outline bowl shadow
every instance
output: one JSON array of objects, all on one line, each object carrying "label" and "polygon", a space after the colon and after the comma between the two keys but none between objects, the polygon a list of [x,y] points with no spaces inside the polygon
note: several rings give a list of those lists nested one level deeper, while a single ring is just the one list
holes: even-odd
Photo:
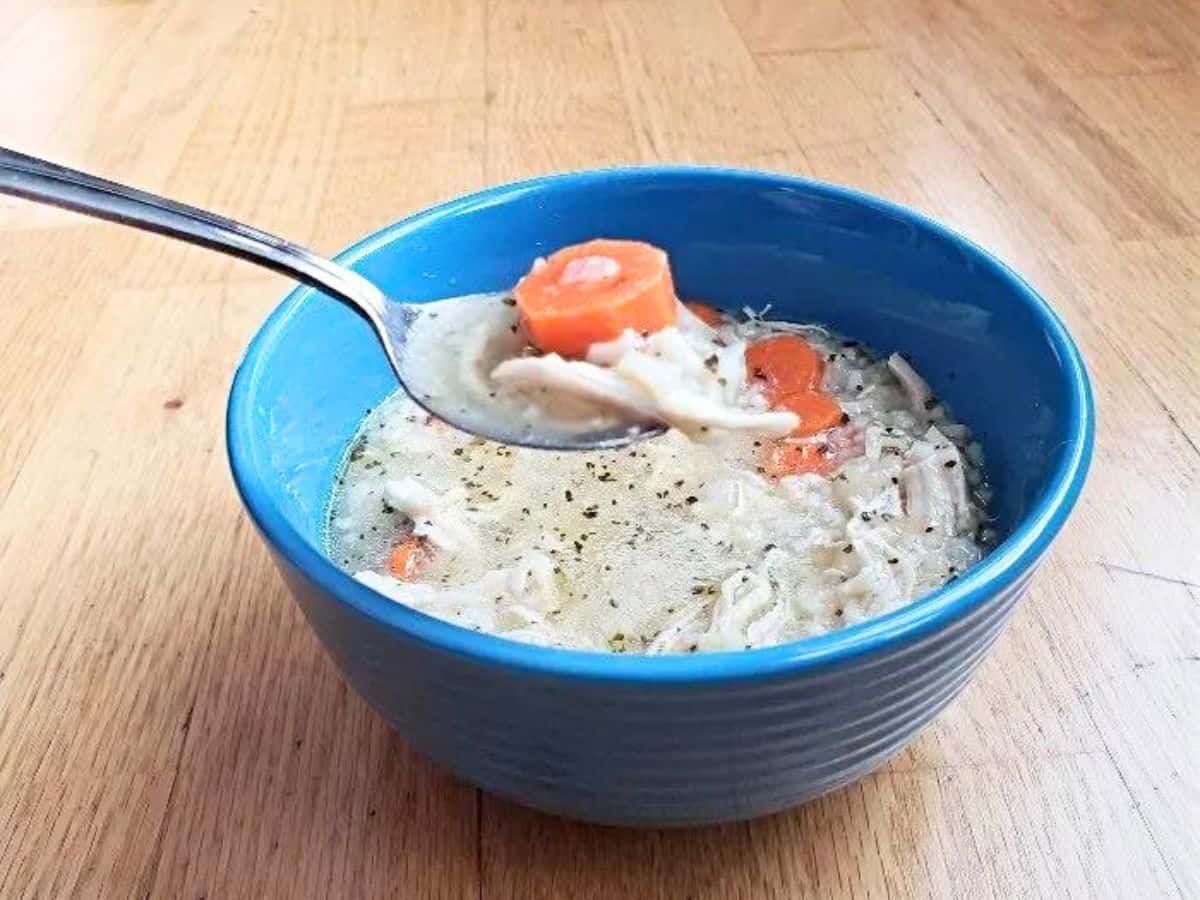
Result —
[{"label": "bowl shadow", "polygon": [[687,898],[693,900],[745,897],[808,897],[863,896],[880,887],[881,880],[891,880],[888,870],[903,866],[909,887],[921,895],[921,870],[910,863],[930,838],[922,804],[913,802],[906,775],[894,775],[885,768],[858,782],[796,808],[756,820],[706,827],[644,830],[584,824],[559,819],[489,795],[481,795],[480,838],[481,897]]}]

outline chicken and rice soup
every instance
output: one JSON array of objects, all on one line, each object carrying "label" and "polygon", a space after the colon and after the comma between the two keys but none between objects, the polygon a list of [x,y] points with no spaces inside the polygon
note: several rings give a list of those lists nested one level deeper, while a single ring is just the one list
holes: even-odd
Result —
[{"label": "chicken and rice soup", "polygon": [[[340,473],[331,500],[327,535],[329,556],[365,584],[398,602],[470,629],[537,644],[620,653],[684,653],[765,647],[827,632],[894,610],[947,583],[980,559],[994,539],[986,513],[989,496],[980,447],[903,356],[880,356],[821,327],[791,324],[748,313],[733,318],[703,305],[673,302],[672,323],[657,330],[626,328],[615,337],[581,346],[571,355],[533,349],[490,370],[495,391],[584,415],[590,405],[672,425],[665,435],[617,450],[561,453],[495,444],[449,428],[399,391],[366,416]],[[584,255],[585,267],[609,278],[609,268]],[[523,309],[512,307],[513,329]]]}]

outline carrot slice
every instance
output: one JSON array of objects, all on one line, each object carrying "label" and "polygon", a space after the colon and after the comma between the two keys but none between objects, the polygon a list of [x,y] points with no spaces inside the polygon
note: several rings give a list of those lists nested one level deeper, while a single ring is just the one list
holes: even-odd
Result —
[{"label": "carrot slice", "polygon": [[834,463],[814,444],[796,444],[777,441],[766,445],[762,455],[762,467],[764,474],[774,478],[807,473],[826,475],[833,471]]},{"label": "carrot slice", "polygon": [[781,396],[771,405],[777,409],[785,409],[795,413],[800,419],[800,423],[791,435],[799,437],[811,436],[840,424],[842,416],[841,408],[835,399],[827,393],[819,391],[800,391]]},{"label": "carrot slice", "polygon": [[599,239],[560,249],[522,278],[513,291],[526,336],[538,349],[570,357],[583,356],[591,344],[616,339],[627,328],[642,332],[656,332],[676,322],[676,297],[666,252],[649,244],[633,241]]},{"label": "carrot slice", "polygon": [[411,536],[395,546],[388,555],[387,566],[390,573],[399,579],[407,580],[416,576],[428,560],[424,543],[419,537]]},{"label": "carrot slice", "polygon": [[816,351],[800,336],[793,334],[778,334],[754,342],[747,348],[745,356],[748,376],[763,382],[769,400],[773,403],[782,396],[804,391],[810,391],[820,386],[824,371],[824,362],[820,354]]},{"label": "carrot slice", "polygon": [[684,304],[690,312],[710,327],[718,327],[726,323],[727,319],[726,315],[721,311],[711,305],[700,302],[688,302]]}]

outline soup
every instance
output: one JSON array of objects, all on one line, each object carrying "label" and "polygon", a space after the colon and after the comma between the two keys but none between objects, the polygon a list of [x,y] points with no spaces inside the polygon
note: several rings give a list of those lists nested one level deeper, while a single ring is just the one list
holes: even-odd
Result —
[{"label": "soup", "polygon": [[[369,413],[355,437],[331,497],[327,535],[329,556],[356,578],[393,600],[467,628],[530,643],[617,653],[688,653],[769,646],[837,629],[894,610],[954,579],[981,558],[991,542],[982,449],[902,356],[886,356],[818,326],[771,321],[768,314],[729,315],[701,305],[683,306],[672,295],[673,321],[657,330],[625,328],[562,354],[529,350],[492,369],[494,388],[541,410],[662,420],[674,426],[663,435],[625,448],[593,452],[556,452],[507,446],[472,437],[429,416],[400,391]],[[601,278],[612,272],[586,254],[579,257]]]}]

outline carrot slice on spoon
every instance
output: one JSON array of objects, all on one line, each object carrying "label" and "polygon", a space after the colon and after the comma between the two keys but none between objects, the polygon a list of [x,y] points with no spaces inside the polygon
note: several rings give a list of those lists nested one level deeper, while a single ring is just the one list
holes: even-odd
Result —
[{"label": "carrot slice on spoon", "polygon": [[677,301],[666,252],[649,244],[635,241],[599,239],[563,248],[532,269],[515,287],[514,295],[525,334],[538,349],[570,357],[583,357],[591,344],[617,339],[627,329],[648,333],[658,331],[676,323]]}]

